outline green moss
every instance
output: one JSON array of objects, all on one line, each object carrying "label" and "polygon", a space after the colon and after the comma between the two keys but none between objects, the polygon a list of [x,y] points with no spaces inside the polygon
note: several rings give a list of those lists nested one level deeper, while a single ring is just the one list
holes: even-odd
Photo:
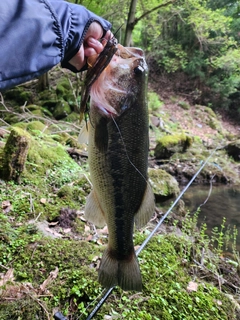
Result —
[{"label": "green moss", "polygon": [[179,101],[178,104],[181,108],[185,110],[189,110],[190,108],[190,106],[188,102],[184,101]]},{"label": "green moss", "polygon": [[159,140],[158,138],[157,144],[155,148],[155,156],[158,158],[166,159],[176,152],[184,152],[191,146],[193,141],[192,137],[189,136],[183,133],[179,134],[169,135],[162,136]]},{"label": "green moss", "polygon": [[[31,243],[27,244],[26,239],[21,243],[21,234],[18,234],[19,239],[11,243],[15,246],[18,257],[17,262],[15,258],[12,263],[16,285],[21,281],[31,282],[31,289],[28,295],[27,287],[25,290],[26,294],[20,292],[19,297],[15,296],[12,300],[4,303],[4,308],[1,300],[0,315],[0,319],[12,320],[13,319],[27,319],[31,320],[37,316],[41,320],[47,319],[47,314],[52,314],[52,309],[56,306],[63,309],[68,308],[71,313],[71,304],[81,304],[85,305],[100,293],[101,288],[97,282],[97,273],[95,269],[90,267],[94,256],[98,251],[96,246],[87,242],[60,239],[54,240],[45,238],[34,242],[34,248]],[[51,293],[42,298],[37,296],[40,284],[44,282],[52,271],[56,270],[56,266],[59,269],[56,280],[49,284],[47,288]],[[2,249],[0,246],[0,253],[2,258]],[[36,308],[36,306],[45,306],[40,308]],[[18,308],[15,306],[19,304]],[[22,308],[23,304],[25,308]]]},{"label": "green moss", "polygon": [[212,108],[204,106],[204,111],[209,114],[212,118],[217,118],[216,114],[215,113]]},{"label": "green moss", "polygon": [[151,169],[151,167],[148,171],[149,175],[149,181],[153,189],[153,191],[158,201],[159,200],[163,200],[164,198],[167,199],[178,194],[180,190],[179,191],[178,183],[175,178],[165,171],[160,169]]},{"label": "green moss", "polygon": [[149,91],[148,94],[148,107],[151,113],[152,112],[159,110],[159,109],[163,104],[164,103],[160,100],[158,95],[154,92]]},{"label": "green moss", "polygon": [[56,93],[58,97],[60,100],[62,99],[66,101],[73,110],[76,104],[75,97],[73,93],[73,89],[74,90],[71,86],[69,81],[68,78],[63,78],[57,83],[56,92]]},{"label": "green moss", "polygon": [[58,101],[56,97],[55,97],[52,99],[46,100],[42,102],[42,107],[50,111],[51,113],[52,115],[54,111],[56,107],[56,106],[58,103]]},{"label": "green moss", "polygon": [[[224,320],[234,319],[234,308],[230,301],[222,292],[212,285],[199,280],[195,279],[198,285],[197,291],[188,292],[187,288],[190,281],[193,281],[192,277],[188,274],[183,264],[177,248],[182,244],[186,243],[186,239],[177,237],[172,236],[155,236],[149,243],[144,251],[140,254],[139,259],[141,271],[143,277],[144,289],[142,294],[121,293],[120,291],[115,292],[114,298],[105,303],[95,319],[102,319],[105,314],[116,317],[120,316],[127,319],[156,319],[167,320],[186,319],[190,320],[194,319],[198,320],[213,319],[219,320],[226,319]],[[138,235],[135,242],[138,244],[144,242],[144,237]],[[222,303],[217,305],[217,300]]]},{"label": "green moss", "polygon": [[60,100],[56,105],[53,112],[53,116],[58,120],[62,119],[66,117],[71,113],[71,109],[68,103],[64,100]]},{"label": "green moss", "polygon": [[38,109],[42,108],[38,105],[34,104],[29,104],[27,107],[27,109],[31,111],[31,112],[36,110],[40,110]]},{"label": "green moss", "polygon": [[44,130],[46,130],[46,124],[43,123],[39,121],[32,121],[27,124],[26,128],[31,134],[35,132],[35,131],[39,131],[47,133],[49,132]]},{"label": "green moss", "polygon": [[18,122],[13,125],[14,129],[15,128],[25,129],[25,131],[28,123],[20,122]]},{"label": "green moss", "polygon": [[71,90],[71,86],[69,80],[66,78],[61,78],[61,80],[57,83],[56,92],[58,94],[64,93],[67,89],[68,91]]},{"label": "green moss", "polygon": [[57,196],[61,198],[66,197],[66,198],[68,197],[72,197],[72,193],[73,193],[71,186],[67,185],[66,185],[62,187],[58,190],[57,195],[59,195]]},{"label": "green moss", "polygon": [[26,102],[28,102],[28,103],[32,101],[32,94],[31,92],[26,90],[25,88],[21,87],[18,87],[11,89],[5,92],[5,98],[10,100],[14,100],[16,102],[20,105],[22,105]]},{"label": "green moss", "polygon": [[80,115],[79,117],[79,113],[75,112],[71,112],[65,119],[65,121],[70,122],[75,122],[79,121]]},{"label": "green moss", "polygon": [[207,123],[209,126],[211,128],[218,131],[219,133],[223,131],[222,130],[221,124],[218,120],[214,118],[210,118]]},{"label": "green moss", "polygon": [[[1,301],[0,308],[0,318],[6,320],[31,320],[36,319],[47,320],[47,315],[36,299],[31,298],[30,293],[29,291],[29,295],[25,294],[20,299],[16,299],[12,298],[12,302],[10,303],[9,303],[6,298],[6,301]],[[17,288],[15,288],[15,291],[17,291]],[[33,295],[36,292],[32,292]]]},{"label": "green moss", "polygon": [[[7,227],[2,229],[6,234],[8,238],[0,247],[0,264],[10,264],[14,269],[15,280],[20,286],[20,281],[30,282],[34,294],[39,291],[39,286],[47,279],[51,271],[59,269],[57,278],[46,287],[50,294],[36,296],[39,302],[44,305],[45,311],[41,314],[38,308],[34,308],[36,300],[30,302],[27,298],[25,308],[21,307],[23,300],[16,297],[8,302],[4,301],[4,308],[0,306],[0,319],[7,315],[11,319],[25,319],[25,309],[29,310],[41,320],[45,320],[46,312],[51,313],[54,307],[60,309],[69,317],[86,317],[90,311],[86,309],[90,303],[98,299],[102,289],[97,280],[96,262],[104,248],[85,241],[76,240],[43,238],[32,228],[20,226],[13,228],[0,216],[0,226],[4,223]],[[124,292],[117,288],[102,307],[96,316],[96,320],[103,319],[105,315],[121,317],[128,319],[159,319],[163,320],[188,319],[204,320],[208,319],[225,320],[234,319],[234,305],[219,289],[204,281],[204,277],[199,277],[190,273],[192,249],[193,243],[183,235],[181,237],[172,234],[154,236],[139,256],[139,260],[144,286],[142,293]],[[135,237],[135,245],[141,245],[146,237],[143,233],[136,232]],[[188,292],[189,281],[194,281],[198,286],[196,291]],[[83,230],[84,224],[79,221],[79,231]],[[72,305],[78,305],[77,309],[72,309]],[[19,301],[19,309],[15,308]]]},{"label": "green moss", "polygon": [[188,146],[190,146],[192,141],[191,138],[183,133],[179,134],[171,135],[166,135],[163,137],[162,137],[160,141],[163,147],[166,147],[175,145],[181,143],[181,144],[186,142]]}]

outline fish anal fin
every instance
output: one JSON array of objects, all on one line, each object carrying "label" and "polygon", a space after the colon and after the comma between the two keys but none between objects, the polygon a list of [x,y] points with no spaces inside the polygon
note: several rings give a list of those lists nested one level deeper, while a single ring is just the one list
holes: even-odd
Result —
[{"label": "fish anal fin", "polygon": [[106,223],[104,216],[104,214],[102,210],[94,190],[93,189],[87,198],[84,215],[88,221],[99,227],[102,227],[107,224]]},{"label": "fish anal fin", "polygon": [[136,228],[140,228],[147,224],[151,218],[155,210],[155,201],[153,192],[151,187],[149,183],[147,183],[147,185],[143,199],[142,203],[138,211],[135,216],[135,222]]},{"label": "fish anal fin", "polygon": [[139,266],[137,258],[133,248],[132,255],[128,259],[122,260],[118,260],[112,256],[109,249],[106,249],[103,255],[99,269],[98,280],[105,288],[110,288],[117,285],[126,291],[142,291],[142,280]]}]

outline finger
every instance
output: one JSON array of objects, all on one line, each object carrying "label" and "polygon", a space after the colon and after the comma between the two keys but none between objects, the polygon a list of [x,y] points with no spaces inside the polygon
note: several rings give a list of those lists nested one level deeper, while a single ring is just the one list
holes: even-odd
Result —
[{"label": "finger", "polygon": [[78,71],[82,69],[81,68],[86,64],[86,59],[84,53],[84,49],[83,45],[82,45],[77,53],[73,58],[69,60],[69,63],[75,67]]},{"label": "finger", "polygon": [[94,39],[99,39],[101,38],[103,34],[103,30],[100,24],[96,22],[92,22],[87,32],[85,37],[85,41],[87,41],[89,37],[96,38]]},{"label": "finger", "polygon": [[108,30],[105,35],[101,42],[104,47],[108,41],[109,40],[114,36],[110,30]]},{"label": "finger", "polygon": [[100,53],[98,52],[92,48],[90,47],[88,47],[84,49],[85,54],[85,58],[86,56],[87,58],[94,55],[98,55]]},{"label": "finger", "polygon": [[97,53],[98,54],[103,50],[103,46],[102,43],[101,43],[97,40],[92,37],[89,37],[85,44],[85,55],[88,56],[89,56],[89,52],[91,55],[91,50],[96,51],[93,54]]},{"label": "finger", "polygon": [[109,30],[108,30],[105,35],[104,38],[108,40],[112,38],[114,36],[112,32]]}]

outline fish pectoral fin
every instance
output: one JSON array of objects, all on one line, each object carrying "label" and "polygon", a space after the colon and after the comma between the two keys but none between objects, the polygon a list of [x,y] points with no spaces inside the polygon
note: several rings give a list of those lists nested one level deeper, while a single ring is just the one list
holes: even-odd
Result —
[{"label": "fish pectoral fin", "polygon": [[104,214],[102,210],[94,190],[93,189],[87,198],[84,215],[88,221],[99,227],[102,227],[107,224],[106,223],[104,216]]},{"label": "fish pectoral fin", "polygon": [[78,143],[83,144],[83,143],[87,144],[88,143],[89,135],[88,126],[88,122],[85,122],[85,123],[81,129],[78,137]]},{"label": "fish pectoral fin", "polygon": [[117,285],[127,292],[132,290],[137,291],[142,291],[142,280],[139,266],[137,258],[133,248],[132,254],[125,260],[123,259],[119,260],[111,255],[111,250],[106,249],[103,255],[99,269],[98,274],[98,279],[99,283],[103,285],[106,288],[110,288]]},{"label": "fish pectoral fin", "polygon": [[153,192],[151,187],[149,183],[147,183],[147,185],[143,199],[142,203],[138,211],[135,216],[135,222],[136,228],[140,228],[147,224],[148,222],[151,218],[155,210],[155,201]]}]

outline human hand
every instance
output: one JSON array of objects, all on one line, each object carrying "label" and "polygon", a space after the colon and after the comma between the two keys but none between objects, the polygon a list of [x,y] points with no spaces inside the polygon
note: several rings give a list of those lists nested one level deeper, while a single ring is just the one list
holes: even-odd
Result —
[{"label": "human hand", "polygon": [[[102,51],[106,42],[101,43],[98,39],[101,39],[103,35],[103,30],[101,26],[98,22],[93,22],[90,26],[84,39],[84,41],[76,55],[71,59],[70,58],[69,63],[75,67],[79,72],[87,62],[87,58],[93,55],[98,54]],[[113,35],[109,29],[106,33],[104,38],[108,40],[109,39],[113,37]]]}]

